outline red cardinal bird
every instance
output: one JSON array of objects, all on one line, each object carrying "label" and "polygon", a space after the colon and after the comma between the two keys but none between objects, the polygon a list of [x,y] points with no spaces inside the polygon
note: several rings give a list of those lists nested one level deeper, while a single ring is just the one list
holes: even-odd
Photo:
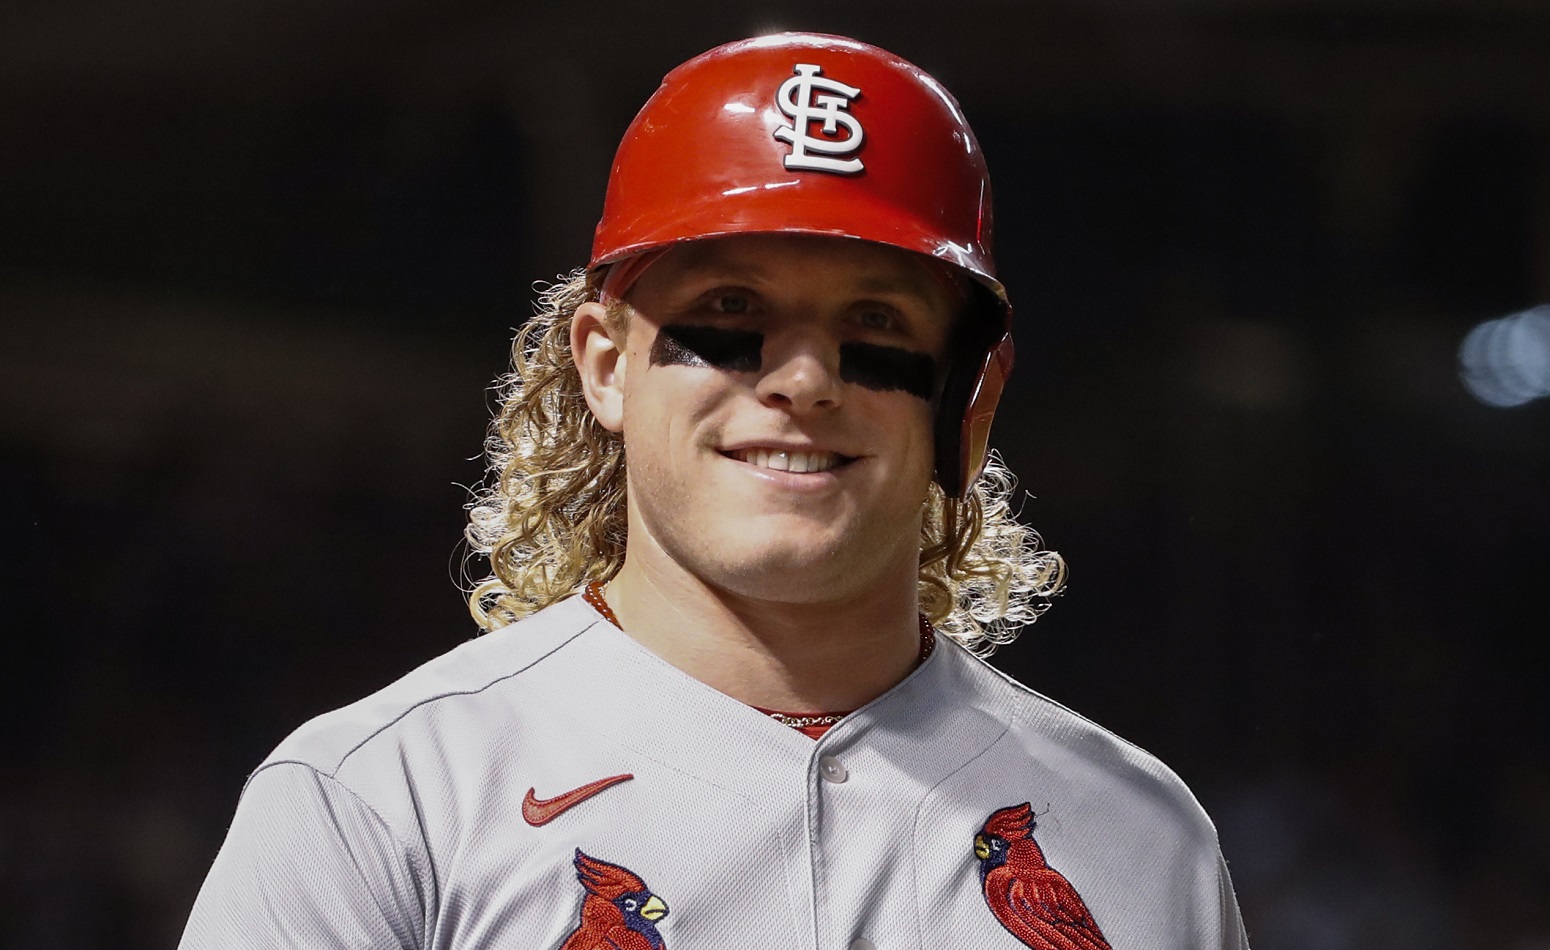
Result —
[{"label": "red cardinal bird", "polygon": [[585,891],[578,924],[559,950],[663,950],[664,942],[655,924],[668,914],[668,906],[649,890],[641,878],[625,868],[589,857],[577,848],[574,859],[577,875]]},{"label": "red cardinal bird", "polygon": [[1024,803],[994,812],[974,839],[974,852],[977,858],[986,902],[997,920],[1022,943],[1037,950],[1112,950],[1078,892],[1062,874],[1048,865],[1032,834],[1035,824],[1030,803]]}]

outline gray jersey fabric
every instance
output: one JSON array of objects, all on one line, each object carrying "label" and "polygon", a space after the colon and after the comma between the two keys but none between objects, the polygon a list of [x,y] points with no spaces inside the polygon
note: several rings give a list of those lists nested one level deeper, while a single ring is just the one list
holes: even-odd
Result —
[{"label": "gray jersey fabric", "polygon": [[[557,948],[578,928],[585,892],[574,863],[577,851],[631,872],[669,907],[654,929],[665,950],[790,950],[1006,948],[1025,946],[989,909],[974,848],[974,837],[999,809],[1030,801],[1037,818],[1032,833],[1049,865],[1070,882],[1113,949],[1238,950],[1248,944],[1213,826],[1183,782],[1156,759],[1058,704],[1013,682],[947,639],[909,678],[814,741],[685,675],[639,646],[577,597],[458,647],[370,697],[312,720],[286,739],[249,779],[229,833],[196,902],[181,944],[187,950],[252,947],[404,948]],[[631,774],[535,826],[523,817],[524,796],[548,801],[596,780]]]}]

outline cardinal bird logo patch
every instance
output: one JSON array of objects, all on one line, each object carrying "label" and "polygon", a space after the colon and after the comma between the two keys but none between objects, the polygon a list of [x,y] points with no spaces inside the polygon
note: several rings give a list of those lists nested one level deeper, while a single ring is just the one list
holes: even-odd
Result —
[{"label": "cardinal bird logo patch", "polygon": [[577,926],[559,950],[664,950],[664,941],[657,929],[657,923],[668,914],[668,907],[661,898],[652,893],[641,878],[625,868],[590,857],[577,848],[574,859],[577,876],[585,891]]},{"label": "cardinal bird logo patch", "polygon": [[1112,950],[1078,892],[1060,872],[1048,865],[1032,834],[1036,826],[1030,802],[995,811],[974,838],[973,851],[979,862],[979,871],[985,899],[995,919],[1023,944],[1037,950]]}]

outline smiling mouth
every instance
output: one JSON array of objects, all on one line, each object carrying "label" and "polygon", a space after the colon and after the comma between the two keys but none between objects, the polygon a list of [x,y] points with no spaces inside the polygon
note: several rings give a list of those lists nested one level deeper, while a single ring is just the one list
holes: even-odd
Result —
[{"label": "smiling mouth", "polygon": [[818,473],[829,471],[855,460],[849,457],[826,451],[796,451],[761,448],[748,448],[723,453],[728,457],[764,469],[801,474]]}]

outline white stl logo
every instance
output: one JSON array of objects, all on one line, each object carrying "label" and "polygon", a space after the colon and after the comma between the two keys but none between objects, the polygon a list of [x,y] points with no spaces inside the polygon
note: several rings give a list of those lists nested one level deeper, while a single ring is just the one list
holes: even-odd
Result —
[{"label": "white stl logo", "polygon": [[[821,75],[819,65],[797,64],[794,76],[783,83],[777,92],[776,101],[781,111],[793,120],[793,125],[778,127],[773,136],[792,145],[792,152],[783,159],[784,168],[822,171],[846,174],[863,171],[863,162],[858,158],[843,159],[829,156],[851,155],[861,147],[865,134],[859,120],[848,112],[851,102],[861,94],[861,90]],[[812,124],[822,122],[822,137],[810,135],[808,131]],[[845,130],[845,137],[838,137],[841,125]],[[815,88],[823,93],[814,97]]]}]

